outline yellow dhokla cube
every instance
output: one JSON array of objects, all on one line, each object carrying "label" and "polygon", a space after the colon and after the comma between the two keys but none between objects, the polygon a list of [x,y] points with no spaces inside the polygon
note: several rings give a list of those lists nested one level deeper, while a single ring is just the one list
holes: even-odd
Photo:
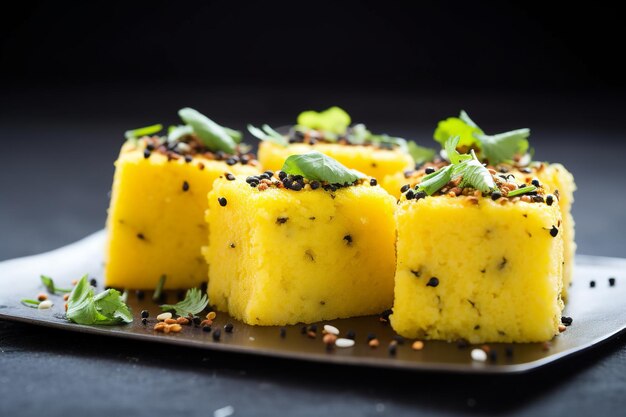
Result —
[{"label": "yellow dhokla cube", "polygon": [[282,325],[380,313],[391,306],[393,298],[393,277],[395,262],[395,246],[394,199],[371,180],[336,189],[307,183],[298,191],[280,186],[280,181],[275,176],[250,185],[241,177],[234,180],[218,179],[208,197],[209,205],[207,220],[209,227],[209,243],[204,253],[209,266],[208,292],[211,304],[250,325]]},{"label": "yellow dhokla cube", "polygon": [[559,227],[561,216],[557,205],[533,202],[493,200],[489,197],[440,195],[407,201],[403,196],[396,213],[398,232],[394,308],[390,318],[393,328],[404,337],[444,340],[465,339],[472,343],[493,342],[533,342],[550,340],[557,332],[563,305],[560,297],[563,254],[563,240]]},{"label": "yellow dhokla cube", "polygon": [[[572,281],[576,250],[574,222],[571,209],[574,200],[573,196],[576,186],[572,174],[561,164],[555,163],[533,162],[527,167],[520,168],[509,164],[500,164],[492,168],[504,175],[514,174],[516,182],[530,184],[534,178],[538,179],[547,192],[554,194],[561,210],[562,224],[561,228],[563,240],[564,254],[563,277],[563,298],[567,299],[567,291]],[[424,168],[430,167],[437,168],[447,163],[441,162],[425,164],[423,168],[416,170],[412,170],[385,177],[381,185],[397,198],[401,196],[401,187],[405,185],[412,187],[416,185],[424,175]]]},{"label": "yellow dhokla cube", "polygon": [[259,161],[264,169],[277,170],[281,168],[288,157],[293,154],[301,154],[315,150],[329,156],[349,168],[354,169],[367,175],[381,180],[381,185],[383,185],[382,179],[386,177],[413,167],[414,163],[412,157],[400,148],[383,148],[373,145],[358,145],[334,143],[294,143],[284,146],[271,142],[265,141],[260,143],[258,153]]},{"label": "yellow dhokla cube", "polygon": [[206,197],[215,179],[228,173],[252,175],[259,172],[255,161],[245,156],[243,165],[241,158],[228,161],[214,159],[207,153],[184,157],[169,152],[150,151],[145,147],[152,142],[152,138],[143,138],[136,143],[126,142],[115,164],[116,168],[107,223],[108,235],[105,265],[105,285],[113,287],[144,289],[154,288],[162,275],[166,275],[165,288],[190,288],[206,281],[207,266],[201,254],[201,247],[207,244],[207,235],[204,214],[206,210]]}]

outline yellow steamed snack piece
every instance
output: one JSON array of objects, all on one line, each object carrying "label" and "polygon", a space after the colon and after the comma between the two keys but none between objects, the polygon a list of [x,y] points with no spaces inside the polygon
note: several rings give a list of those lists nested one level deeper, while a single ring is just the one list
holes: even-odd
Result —
[{"label": "yellow steamed snack piece", "polygon": [[206,195],[211,189],[214,180],[228,172],[236,174],[254,175],[260,171],[254,166],[237,164],[230,166],[223,161],[211,160],[196,155],[189,163],[182,158],[170,160],[163,154],[154,151],[148,158],[144,157],[145,145],[125,143],[115,164],[116,168],[107,223],[108,239],[106,248],[105,285],[113,287],[144,289],[153,289],[162,275],[166,275],[165,288],[187,289],[198,285],[206,280],[207,267],[201,254],[201,247],[207,243],[207,233],[204,218],[206,207]]},{"label": "yellow steamed snack piece", "polygon": [[[561,210],[562,224],[561,230],[563,238],[564,254],[563,279],[563,298],[567,301],[567,292],[572,281],[575,258],[576,245],[575,240],[575,224],[571,210],[574,199],[573,195],[576,188],[573,176],[562,164],[536,162],[527,167],[524,172],[509,165],[502,164],[498,167],[506,167],[507,174],[512,172],[516,177],[516,182],[529,184],[532,179],[537,178],[548,193],[558,193],[558,204]],[[408,184],[412,187],[417,184],[423,173],[423,171],[407,171],[407,175],[401,172],[385,177],[381,185],[395,197],[399,199],[401,194],[400,190],[403,185]]]},{"label": "yellow steamed snack piece", "polygon": [[258,158],[260,163],[265,169],[276,170],[281,169],[287,157],[293,154],[303,154],[315,150],[328,155],[347,167],[359,171],[380,181],[382,186],[384,177],[412,168],[414,163],[410,155],[399,149],[382,149],[375,146],[357,145],[349,145],[333,143],[317,143],[312,145],[304,143],[293,143],[285,147],[268,141],[262,141],[259,146]]},{"label": "yellow steamed snack piece", "polygon": [[395,262],[395,224],[393,214],[396,201],[381,188],[368,183],[341,188],[333,192],[321,189],[311,190],[308,185],[300,192],[272,186],[264,191],[250,187],[241,177],[233,181],[217,180],[208,197],[209,207],[206,219],[209,226],[209,245],[203,250],[209,266],[209,295],[212,305],[249,324],[260,325],[284,325],[380,313],[391,306],[393,298],[393,278]]},{"label": "yellow steamed snack piece", "polygon": [[561,216],[558,206],[541,203],[509,202],[502,204],[487,197],[478,197],[478,204],[473,204],[470,197],[438,196],[409,201],[401,200],[396,213],[398,233],[394,307],[390,320],[394,329],[404,337],[443,340],[465,339],[472,343],[495,342],[530,342],[547,341],[557,334],[563,304],[561,300],[563,249],[563,234],[550,231],[559,224]]}]

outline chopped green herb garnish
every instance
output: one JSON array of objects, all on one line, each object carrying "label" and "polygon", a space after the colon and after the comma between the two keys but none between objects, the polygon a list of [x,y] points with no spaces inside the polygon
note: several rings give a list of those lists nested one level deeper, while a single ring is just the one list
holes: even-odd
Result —
[{"label": "chopped green herb garnish", "polygon": [[526,153],[529,147],[528,138],[530,134],[530,129],[520,129],[493,135],[487,135],[466,113],[462,110],[458,118],[452,117],[439,122],[434,134],[434,139],[444,146],[449,137],[459,136],[458,148],[470,148],[474,147],[479,150],[481,159],[487,161],[492,164],[496,164],[512,160],[517,155],[522,155]]},{"label": "chopped green herb garnish", "polygon": [[385,134],[374,134],[363,124],[356,124],[347,131],[346,138],[352,145],[360,145],[367,142],[380,145],[382,144],[386,144],[399,147],[408,152],[407,142],[404,138],[396,137]]},{"label": "chopped green herb garnish", "polygon": [[241,142],[243,138],[243,133],[240,131],[228,128],[229,127],[223,127],[223,128],[226,132],[237,144],[241,143]]},{"label": "chopped green herb garnish", "polygon": [[166,275],[164,273],[159,279],[159,280],[156,286],[152,297],[153,301],[157,301],[160,299],[166,279]]},{"label": "chopped green herb garnish", "polygon": [[186,124],[191,126],[195,134],[207,148],[213,151],[222,151],[232,155],[236,150],[236,142],[226,129],[199,112],[191,108],[182,108],[178,113],[181,118]]},{"label": "chopped green herb garnish", "polygon": [[248,123],[247,127],[248,131],[254,136],[261,140],[271,142],[284,147],[288,146],[288,140],[282,135],[270,127],[269,125],[265,124],[262,126],[262,130]]},{"label": "chopped green herb garnish", "polygon": [[496,185],[491,174],[477,158],[473,151],[469,154],[460,154],[456,149],[459,141],[459,137],[453,137],[448,139],[445,144],[445,148],[451,163],[451,164],[423,177],[421,183],[416,186],[416,190],[423,191],[430,195],[434,194],[452,180],[461,176],[462,178],[460,185],[464,187],[471,187],[484,192],[489,192],[493,190]]},{"label": "chopped green herb garnish", "polygon": [[88,276],[84,275],[79,281],[72,291],[68,300],[66,316],[68,320],[78,324],[93,325],[112,325],[116,324],[129,323],[133,321],[132,315],[127,305],[123,302],[120,292],[114,289],[108,289],[95,296],[94,289],[90,284],[88,280]]},{"label": "chopped green herb garnish", "polygon": [[331,184],[349,184],[364,176],[361,173],[347,168],[334,159],[317,151],[313,151],[308,153],[299,155],[292,155],[287,158],[281,170],[288,174],[295,175],[301,175],[307,179],[327,182]]},{"label": "chopped green herb garnish", "polygon": [[208,304],[208,298],[206,294],[203,294],[201,290],[197,288],[192,288],[187,291],[185,298],[177,303],[172,305],[168,304],[161,305],[161,308],[165,311],[174,310],[177,315],[184,317],[197,314],[204,310]]},{"label": "chopped green herb garnish", "polygon": [[171,126],[168,130],[168,142],[173,143],[178,141],[184,137],[190,135],[194,132],[192,127],[188,125],[180,125],[178,126]]},{"label": "chopped green herb garnish", "polygon": [[40,302],[40,301],[32,299],[21,299],[20,302],[24,305],[32,308],[36,308],[39,306]]},{"label": "chopped green herb garnish", "polygon": [[339,134],[344,134],[351,122],[351,119],[347,112],[336,106],[335,106],[321,112],[312,111],[307,111],[300,113],[297,119],[297,125],[306,127],[306,128]]},{"label": "chopped green herb garnish", "polygon": [[411,156],[416,164],[420,165],[433,160],[436,153],[435,149],[420,146],[413,141],[408,141],[407,148],[408,152]]},{"label": "chopped green herb garnish", "polygon": [[126,139],[134,139],[146,136],[152,135],[161,131],[164,127],[160,124],[156,124],[144,127],[130,130],[126,131],[124,135]]},{"label": "chopped green herb garnish", "polygon": [[522,195],[531,192],[536,191],[537,187],[533,185],[529,185],[531,186],[527,186],[519,188],[515,190],[510,191],[507,195],[508,197],[512,197]]},{"label": "chopped green herb garnish", "polygon": [[57,292],[62,293],[68,293],[72,291],[72,289],[68,289],[60,288],[56,287],[52,278],[47,276],[41,275],[40,278],[43,284],[46,288],[48,292],[52,294],[56,294]]}]

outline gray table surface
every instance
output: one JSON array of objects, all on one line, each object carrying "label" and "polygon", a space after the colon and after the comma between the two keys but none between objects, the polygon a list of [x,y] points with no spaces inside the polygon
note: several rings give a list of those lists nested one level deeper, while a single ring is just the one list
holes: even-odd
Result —
[{"label": "gray table surface", "polygon": [[[0,167],[0,260],[42,252],[67,244],[103,227],[115,158],[123,130],[162,120],[174,123],[176,109],[185,105],[196,106],[224,124],[242,128],[247,121],[287,124],[301,108],[341,104],[377,129],[411,137],[428,145],[435,121],[464,107],[489,131],[528,126],[533,128],[532,143],[539,159],[563,162],[575,175],[579,187],[574,208],[579,253],[626,257],[624,190],[626,135],[622,126],[624,105],[615,97],[579,97],[572,93],[548,96],[538,94],[483,96],[467,93],[446,96],[380,92],[318,91],[278,91],[231,88],[177,89],[161,86],[139,89],[102,88],[58,90],[16,89],[0,94],[0,141],[4,153]],[[626,405],[626,346],[623,336],[607,345],[536,373],[511,377],[475,377],[327,367],[115,340],[43,329],[27,325],[0,321],[0,416],[39,415],[62,416],[147,415],[213,415],[214,410],[231,405],[237,415],[507,415],[623,415]]]}]

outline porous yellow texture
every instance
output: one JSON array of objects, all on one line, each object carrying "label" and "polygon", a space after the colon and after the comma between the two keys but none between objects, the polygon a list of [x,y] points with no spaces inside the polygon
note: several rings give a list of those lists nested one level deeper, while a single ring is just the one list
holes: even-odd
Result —
[{"label": "porous yellow texture", "polygon": [[206,197],[215,179],[227,172],[252,175],[258,173],[258,169],[252,166],[237,164],[230,166],[222,161],[210,160],[197,155],[188,163],[182,158],[169,161],[166,155],[154,151],[148,158],[144,158],[142,146],[125,143],[115,164],[116,168],[107,223],[108,237],[105,262],[105,285],[120,288],[153,289],[162,275],[166,275],[165,288],[186,289],[197,285],[206,280],[207,267],[201,254],[201,247],[207,244],[207,235],[204,214],[207,206]]},{"label": "porous yellow texture", "polygon": [[264,140],[259,146],[258,158],[264,169],[280,170],[288,156],[295,154],[303,154],[315,150],[325,154],[335,159],[346,167],[357,170],[382,182],[385,177],[412,168],[414,164],[412,157],[405,152],[397,148],[391,149],[382,149],[375,146],[317,143],[313,145],[301,143],[290,144],[285,147]]},{"label": "porous yellow texture", "polygon": [[552,236],[551,229],[559,223],[561,215],[557,205],[549,206],[543,203],[508,202],[503,205],[488,198],[479,198],[478,204],[472,204],[467,197],[438,196],[409,201],[401,200],[396,213],[398,231],[394,305],[390,323],[398,333],[406,337],[442,340],[466,339],[472,343],[493,342],[533,342],[550,340],[557,332],[563,304],[560,297],[563,253],[562,232]]},{"label": "porous yellow texture", "polygon": [[[566,299],[568,288],[572,281],[575,258],[576,245],[575,240],[575,224],[571,209],[574,199],[573,195],[576,188],[573,176],[562,164],[537,162],[530,165],[525,172],[511,166],[503,164],[507,169],[507,174],[514,174],[518,183],[528,183],[536,177],[549,193],[558,193],[558,204],[561,210],[562,224],[561,230],[563,238],[564,254],[563,277],[563,298]],[[402,171],[384,178],[381,184],[390,194],[400,199],[400,188],[407,183],[412,187],[417,184],[423,175],[423,171],[418,171],[413,175],[405,176]]]},{"label": "porous yellow texture", "polygon": [[562,232],[564,245],[563,286],[563,297],[567,299],[567,292],[572,280],[575,261],[576,244],[575,241],[575,224],[571,210],[574,199],[573,195],[576,188],[573,175],[562,165],[557,163],[551,164],[540,164],[532,169],[533,172],[528,175],[536,175],[540,182],[546,185],[550,192],[555,193],[558,189],[558,203],[561,210],[562,218]]},{"label": "porous yellow texture", "polygon": [[393,298],[393,281],[395,262],[395,245],[394,199],[378,186],[370,186],[369,182],[340,189],[332,192],[321,189],[312,190],[307,185],[301,192],[272,187],[263,191],[249,186],[242,177],[234,181],[217,180],[208,198],[207,222],[209,226],[209,243],[204,252],[209,266],[209,280],[208,291],[211,304],[248,324],[261,325],[282,325],[380,313],[391,306]]}]

